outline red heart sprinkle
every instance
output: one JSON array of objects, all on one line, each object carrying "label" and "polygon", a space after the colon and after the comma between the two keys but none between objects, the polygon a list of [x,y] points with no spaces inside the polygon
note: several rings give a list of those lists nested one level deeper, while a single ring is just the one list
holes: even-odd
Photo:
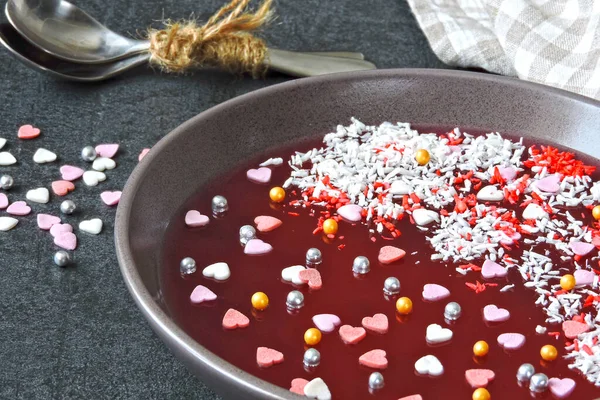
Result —
[{"label": "red heart sprinkle", "polygon": [[343,342],[347,344],[357,344],[366,337],[366,330],[361,327],[353,327],[349,325],[342,325],[339,330],[339,334]]},{"label": "red heart sprinkle", "polygon": [[322,287],[322,280],[319,271],[313,268],[310,268],[300,271],[298,275],[300,280],[305,283],[308,283],[310,289],[317,290]]},{"label": "red heart sprinkle", "polygon": [[33,139],[39,136],[40,134],[40,129],[36,128],[31,125],[22,125],[18,130],[18,138],[26,140],[29,139]]},{"label": "red heart sprinkle", "polygon": [[388,264],[392,263],[401,259],[405,256],[406,252],[399,248],[392,246],[385,246],[380,249],[378,257],[378,261],[383,264]]},{"label": "red heart sprinkle", "polygon": [[495,378],[495,374],[492,370],[486,369],[470,369],[465,372],[465,377],[467,381],[471,386],[473,388],[481,388],[486,387],[489,382]]},{"label": "red heart sprinkle", "polygon": [[304,396],[304,388],[309,381],[301,378],[296,378],[291,381],[291,386],[289,390],[294,393]]},{"label": "red heart sprinkle", "polygon": [[388,364],[385,350],[376,349],[368,352],[364,354],[359,357],[359,363],[365,366],[376,369],[383,369],[387,368]]},{"label": "red heart sprinkle", "polygon": [[63,196],[67,194],[75,189],[75,185],[71,182],[66,180],[58,180],[60,181],[55,181],[51,184],[53,192],[57,195],[59,196]]},{"label": "red heart sprinkle", "polygon": [[268,216],[257,216],[254,220],[257,230],[261,232],[268,232],[273,230],[277,228],[282,225],[282,221],[274,217]]},{"label": "red heart sprinkle", "polygon": [[284,360],[284,356],[281,352],[265,347],[258,347],[256,355],[257,363],[260,367],[266,368],[276,364],[282,363]]},{"label": "red heart sprinkle", "polygon": [[368,330],[376,333],[383,334],[387,332],[389,327],[388,320],[387,316],[381,313],[377,313],[372,317],[364,317],[362,320],[362,324],[364,328]]},{"label": "red heart sprinkle", "polygon": [[222,324],[224,328],[229,329],[244,328],[248,326],[250,322],[249,318],[240,312],[236,310],[231,308],[225,314],[223,319]]},{"label": "red heart sprinkle", "polygon": [[574,321],[564,321],[562,324],[562,328],[566,337],[570,339],[577,338],[578,335],[589,331],[589,326],[585,323]]}]

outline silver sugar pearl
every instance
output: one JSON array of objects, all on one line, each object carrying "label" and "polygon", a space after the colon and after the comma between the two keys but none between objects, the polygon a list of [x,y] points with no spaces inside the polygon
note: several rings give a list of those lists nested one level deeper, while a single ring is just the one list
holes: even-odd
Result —
[{"label": "silver sugar pearl", "polygon": [[76,209],[76,207],[75,203],[71,200],[64,200],[60,205],[60,210],[63,214],[67,214],[68,215],[73,214]]},{"label": "silver sugar pearl", "polygon": [[519,368],[516,375],[518,381],[523,382],[528,382],[532,377],[535,373],[535,369],[533,365],[528,363],[523,363]]},{"label": "silver sugar pearl", "polygon": [[91,162],[95,160],[97,156],[96,149],[92,146],[87,146],[82,149],[81,153],[81,157],[84,161]]},{"label": "silver sugar pearl", "polygon": [[228,211],[228,203],[227,199],[223,196],[219,195],[217,195],[213,197],[212,202],[212,210],[214,215],[222,214]]},{"label": "silver sugar pearl", "polygon": [[400,281],[395,277],[388,277],[384,282],[384,286],[383,290],[386,295],[395,295],[399,293],[401,288]]},{"label": "silver sugar pearl", "polygon": [[240,242],[244,247],[248,241],[252,239],[256,238],[256,231],[254,227],[250,225],[245,225],[240,228],[239,233]]},{"label": "silver sugar pearl", "polygon": [[302,308],[304,305],[304,296],[302,292],[295,290],[289,292],[286,299],[286,304],[288,308],[292,310],[296,310]]},{"label": "silver sugar pearl", "polygon": [[180,263],[180,270],[181,274],[186,275],[194,273],[196,270],[196,263],[194,259],[190,257],[185,257]]},{"label": "silver sugar pearl", "polygon": [[306,267],[309,268],[315,268],[319,266],[322,262],[322,254],[320,250],[316,248],[311,248],[307,251],[306,256]]},{"label": "silver sugar pearl", "polygon": [[462,310],[460,305],[456,302],[449,302],[445,307],[444,312],[444,316],[447,320],[451,321],[455,321],[456,320],[461,316],[461,312]]},{"label": "silver sugar pearl", "polygon": [[370,270],[370,263],[367,257],[361,256],[359,256],[354,259],[352,269],[354,273],[359,274],[365,274],[369,272]]},{"label": "silver sugar pearl", "polygon": [[542,373],[537,373],[530,377],[531,378],[529,386],[530,391],[537,393],[540,393],[545,391],[548,387],[548,376]]},{"label": "silver sugar pearl", "polygon": [[59,250],[54,254],[53,259],[54,263],[58,266],[60,267],[64,267],[68,265],[71,261],[71,258],[69,253],[63,250]]},{"label": "silver sugar pearl", "polygon": [[373,372],[369,377],[369,388],[373,389],[374,390],[380,389],[384,387],[384,379],[383,375],[379,372]]},{"label": "silver sugar pearl", "polygon": [[321,358],[320,352],[316,349],[312,348],[310,348],[305,351],[303,358],[303,362],[306,367],[315,367],[319,365]]},{"label": "silver sugar pearl", "polygon": [[0,177],[0,188],[2,188],[4,190],[8,190],[12,188],[14,184],[14,180],[13,180],[12,176],[8,175],[4,175]]}]

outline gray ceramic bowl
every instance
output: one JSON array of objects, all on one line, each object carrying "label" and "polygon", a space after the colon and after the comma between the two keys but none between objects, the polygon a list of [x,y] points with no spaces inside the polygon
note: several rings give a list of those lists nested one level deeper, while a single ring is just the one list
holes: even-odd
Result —
[{"label": "gray ceramic bowl", "polygon": [[590,99],[538,85],[486,74],[438,70],[419,70],[403,69],[344,74],[297,80],[263,89],[228,101],[201,114],[180,126],[159,142],[133,172],[126,185],[118,209],[115,230],[116,247],[122,274],[129,290],[153,329],[178,358],[205,382],[226,398],[237,399],[269,399],[300,398],[281,388],[249,375],[221,359],[192,339],[175,324],[163,306],[159,279],[162,239],[167,224],[175,212],[201,185],[239,161],[267,148],[310,136],[321,135],[339,124],[346,124],[352,115],[367,123],[379,123],[385,120],[493,130],[516,133],[532,138],[544,138],[600,158],[600,141],[597,133],[600,126],[600,103]]}]

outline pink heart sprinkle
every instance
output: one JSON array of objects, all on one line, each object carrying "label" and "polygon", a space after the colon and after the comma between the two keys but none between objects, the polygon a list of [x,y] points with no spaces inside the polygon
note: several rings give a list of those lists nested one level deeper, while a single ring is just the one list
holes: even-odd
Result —
[{"label": "pink heart sprinkle", "polygon": [[75,189],[75,185],[70,181],[66,180],[60,180],[58,181],[53,181],[51,185],[53,191],[56,195],[60,196],[64,196]]},{"label": "pink heart sprinkle", "polygon": [[0,209],[4,209],[4,208],[8,207],[9,203],[8,197],[3,193],[0,193]]},{"label": "pink heart sprinkle", "polygon": [[312,317],[313,322],[318,329],[324,332],[332,332],[335,328],[341,324],[341,320],[337,315],[331,314],[319,314]]},{"label": "pink heart sprinkle", "polygon": [[398,399],[399,400],[423,400],[422,396],[418,394],[414,395],[412,395]]},{"label": "pink heart sprinkle", "polygon": [[450,291],[446,288],[440,285],[436,284],[426,284],[423,288],[422,295],[423,299],[427,301],[431,301],[431,302],[440,300],[445,298],[450,295]]},{"label": "pink heart sprinkle", "polygon": [[18,138],[23,139],[33,139],[39,136],[40,134],[40,129],[36,128],[31,125],[22,125],[18,130]]},{"label": "pink heart sprinkle", "polygon": [[47,230],[51,229],[52,226],[60,223],[61,219],[58,217],[52,215],[40,213],[41,214],[37,214],[37,223],[39,228],[43,230]]},{"label": "pink heart sprinkle", "polygon": [[352,222],[356,222],[361,221],[362,217],[362,213],[363,209],[359,206],[354,204],[348,204],[338,208],[337,212],[341,217],[348,221]]},{"label": "pink heart sprinkle", "polygon": [[72,181],[73,181],[79,178],[83,175],[84,171],[83,169],[74,166],[68,165],[64,165],[60,167],[60,169],[61,175],[63,180]]},{"label": "pink heart sprinkle", "polygon": [[593,284],[596,274],[592,271],[580,269],[575,271],[574,274],[576,285],[579,286],[589,285]]},{"label": "pink heart sprinkle", "polygon": [[277,364],[284,362],[284,354],[276,350],[265,347],[258,347],[256,355],[257,364],[261,367],[265,368]]},{"label": "pink heart sprinkle", "polygon": [[140,153],[138,157],[138,161],[140,161],[147,155],[150,150],[149,148],[144,148]]},{"label": "pink heart sprinkle", "polygon": [[95,147],[96,152],[99,157],[101,157],[112,158],[117,152],[119,148],[119,144],[100,144]]},{"label": "pink heart sprinkle", "polygon": [[364,317],[362,320],[362,324],[364,328],[368,330],[376,333],[383,334],[387,333],[389,326],[388,319],[386,315],[381,313],[377,313],[372,317]]},{"label": "pink heart sprinkle", "polygon": [[517,333],[505,333],[497,336],[497,341],[499,345],[508,350],[515,350],[521,348],[525,343],[526,339],[524,335]]},{"label": "pink heart sprinkle", "polygon": [[570,241],[569,245],[571,249],[575,254],[580,256],[584,256],[591,252],[595,247],[593,244],[579,241]]},{"label": "pink heart sprinkle", "polygon": [[50,230],[50,234],[54,237],[55,237],[62,233],[69,232],[73,232],[73,227],[69,224],[67,223],[63,224],[59,223],[55,223],[49,228]]},{"label": "pink heart sprinkle", "polygon": [[557,378],[550,378],[548,381],[548,387],[552,394],[558,398],[561,399],[565,398],[571,395],[575,388],[576,384],[574,380],[570,378],[565,378],[561,379]]},{"label": "pink heart sprinkle", "polygon": [[260,167],[262,168],[254,169],[249,169],[247,172],[247,178],[251,181],[257,183],[266,183],[270,182],[272,170],[266,167]]},{"label": "pink heart sprinkle", "polygon": [[27,204],[25,201],[18,201],[9,205],[6,211],[9,214],[20,216],[28,215],[31,211],[31,209]]},{"label": "pink heart sprinkle", "polygon": [[76,235],[71,232],[62,232],[54,237],[54,244],[64,249],[69,250],[75,250],[77,244],[77,240]]},{"label": "pink heart sprinkle", "polygon": [[197,304],[207,301],[212,301],[217,299],[217,295],[205,286],[199,285],[195,287],[190,296],[190,302]]},{"label": "pink heart sprinkle", "polygon": [[388,364],[385,350],[375,349],[363,354],[359,358],[359,363],[365,366],[376,369],[383,369],[387,368]]},{"label": "pink heart sprinkle", "polygon": [[512,181],[517,175],[517,171],[515,168],[511,167],[499,167],[499,172],[503,179],[507,181],[508,182]]},{"label": "pink heart sprinkle", "polygon": [[470,369],[465,372],[465,377],[467,381],[471,386],[473,388],[481,388],[486,387],[489,382],[495,378],[495,372],[489,369]]},{"label": "pink heart sprinkle", "polygon": [[245,327],[249,326],[250,319],[240,312],[232,308],[230,308],[224,316],[222,323],[223,327],[227,329],[245,328]]},{"label": "pink heart sprinkle", "polygon": [[405,256],[406,252],[399,248],[392,246],[385,246],[380,249],[378,257],[378,261],[383,264],[388,264],[392,263],[401,259]]},{"label": "pink heart sprinkle", "polygon": [[100,196],[102,200],[106,205],[111,206],[118,204],[120,200],[122,193],[121,191],[105,191],[100,194]]},{"label": "pink heart sprinkle", "polygon": [[502,322],[507,320],[510,318],[510,314],[508,310],[503,308],[499,308],[492,304],[493,305],[488,305],[484,307],[483,312],[484,319],[488,322]]},{"label": "pink heart sprinkle", "polygon": [[257,216],[254,220],[257,230],[261,232],[268,232],[273,230],[277,228],[282,225],[282,221],[274,217],[268,216]]},{"label": "pink heart sprinkle", "polygon": [[487,279],[491,279],[497,277],[505,277],[507,274],[507,270],[503,267],[495,262],[488,259],[486,259],[482,266],[481,274],[483,278]]},{"label": "pink heart sprinkle", "polygon": [[291,386],[289,390],[294,393],[304,396],[304,388],[309,382],[310,381],[300,378],[296,378],[291,381]]},{"label": "pink heart sprinkle", "polygon": [[299,271],[298,276],[303,283],[307,283],[310,289],[315,290],[319,290],[322,286],[322,279],[319,271],[312,268],[308,268],[303,270]]},{"label": "pink heart sprinkle", "polygon": [[361,327],[353,327],[350,325],[344,325],[340,327],[338,332],[343,342],[347,344],[357,344],[366,337],[366,330]]},{"label": "pink heart sprinkle", "polygon": [[210,221],[208,216],[201,214],[199,211],[195,210],[190,210],[186,213],[185,218],[185,224],[189,227],[201,227],[207,225]]},{"label": "pink heart sprinkle", "polygon": [[577,338],[581,334],[589,331],[589,326],[585,323],[570,320],[562,322],[562,328],[566,338],[573,339]]},{"label": "pink heart sprinkle", "polygon": [[272,251],[273,247],[269,244],[259,239],[250,239],[246,244],[244,249],[244,253],[250,255],[261,255],[266,254]]},{"label": "pink heart sprinkle", "polygon": [[557,193],[560,189],[560,181],[561,177],[560,174],[553,174],[539,180],[535,182],[536,187],[540,190],[544,192],[551,193]]}]

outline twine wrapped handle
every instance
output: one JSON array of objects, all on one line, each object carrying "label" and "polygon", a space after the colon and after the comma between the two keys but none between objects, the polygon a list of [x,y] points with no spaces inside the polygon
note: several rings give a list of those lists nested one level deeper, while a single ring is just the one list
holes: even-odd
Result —
[{"label": "twine wrapped handle", "polygon": [[184,72],[190,69],[209,66],[221,68],[233,73],[249,73],[255,78],[264,74],[267,68],[264,62],[267,52],[266,42],[251,33],[267,23],[272,17],[271,0],[265,0],[254,13],[247,12],[247,7],[250,0],[232,0],[229,4],[225,5],[202,26],[198,27],[195,21],[173,23],[169,21],[165,23],[165,28],[160,30],[150,29],[148,33],[150,44],[150,62],[169,72]]}]

